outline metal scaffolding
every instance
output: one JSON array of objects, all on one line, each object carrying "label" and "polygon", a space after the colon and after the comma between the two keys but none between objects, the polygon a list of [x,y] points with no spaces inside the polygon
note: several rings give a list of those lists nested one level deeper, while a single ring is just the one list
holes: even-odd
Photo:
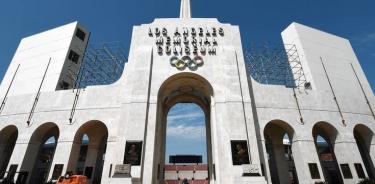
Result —
[{"label": "metal scaffolding", "polygon": [[306,84],[307,82],[299,56],[295,45],[287,45],[276,47],[270,47],[264,44],[264,46],[256,48],[254,47],[245,52],[245,57],[247,65],[247,69],[252,78],[258,82],[262,84],[281,85],[285,85],[286,87],[302,89],[306,88]]},{"label": "metal scaffolding", "polygon": [[76,77],[74,88],[84,88],[88,86],[100,85],[104,85],[111,84],[117,81],[121,76],[123,72],[125,64],[127,61],[125,54],[125,50],[119,42],[113,42],[97,45],[89,45],[86,50],[84,56],[81,66],[79,70],[78,77]]}]

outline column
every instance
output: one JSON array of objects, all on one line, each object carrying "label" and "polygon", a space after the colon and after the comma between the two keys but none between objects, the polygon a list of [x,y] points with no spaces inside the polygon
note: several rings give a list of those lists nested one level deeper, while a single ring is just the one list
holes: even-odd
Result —
[{"label": "column", "polygon": [[[70,155],[78,157],[79,153],[79,149],[78,148],[78,153],[72,153],[73,140],[69,140],[67,139],[63,140],[60,138],[57,143],[51,166],[49,171],[48,180],[52,178],[53,173],[55,165],[58,164],[63,164],[63,168],[61,172],[61,175],[65,175],[65,173],[69,170],[67,168],[70,160]],[[73,171],[74,173],[74,170],[70,170],[69,171]]]},{"label": "column", "polygon": [[[293,142],[292,143],[292,149],[294,161],[298,178],[300,184],[309,184],[313,181],[324,181],[324,175],[321,166],[318,154],[317,153],[314,141],[311,136],[311,140],[305,139],[298,139]],[[320,179],[312,179],[308,163],[316,163],[319,171]]]}]

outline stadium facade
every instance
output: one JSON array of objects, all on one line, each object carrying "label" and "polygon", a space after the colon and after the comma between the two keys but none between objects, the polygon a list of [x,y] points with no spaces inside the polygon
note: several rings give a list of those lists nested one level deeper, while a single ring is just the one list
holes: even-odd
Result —
[{"label": "stadium facade", "polygon": [[[214,184],[268,183],[312,183],[320,181],[350,184],[365,178],[374,178],[375,144],[375,99],[370,85],[348,40],[294,22],[281,33],[284,46],[285,61],[288,65],[283,74],[274,62],[280,55],[246,53],[241,42],[239,26],[224,24],[213,18],[191,18],[190,0],[182,0],[180,18],[155,19],[153,23],[134,26],[128,59],[118,80],[110,84],[105,84],[106,75],[98,75],[105,69],[83,70],[84,61],[93,62],[105,56],[98,54],[88,54],[89,31],[76,22],[22,39],[0,86],[1,107],[0,112],[0,166],[2,177],[13,178],[21,183],[41,183],[66,173],[84,174],[90,178],[90,183],[127,183],[164,184],[166,119],[169,109],[177,103],[196,103],[203,109],[206,118],[207,146],[207,183]],[[121,63],[112,51],[105,47],[100,50],[107,58],[116,64]],[[81,79],[94,81],[86,83],[99,85],[79,85]],[[292,83],[284,82],[291,79]]]}]

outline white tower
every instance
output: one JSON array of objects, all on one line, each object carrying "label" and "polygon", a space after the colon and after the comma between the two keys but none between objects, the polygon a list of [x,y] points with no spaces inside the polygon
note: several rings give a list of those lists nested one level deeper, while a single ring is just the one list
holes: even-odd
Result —
[{"label": "white tower", "polygon": [[191,18],[191,5],[190,0],[181,0],[180,16],[180,18]]}]

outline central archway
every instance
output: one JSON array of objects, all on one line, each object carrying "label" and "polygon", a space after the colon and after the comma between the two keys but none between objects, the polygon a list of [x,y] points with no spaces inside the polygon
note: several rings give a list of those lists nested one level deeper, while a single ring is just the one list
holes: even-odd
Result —
[{"label": "central archway", "polygon": [[157,116],[155,147],[154,155],[155,159],[153,165],[157,168],[154,174],[154,182],[160,184],[164,183],[164,173],[166,145],[166,138],[167,116],[170,109],[178,103],[193,103],[197,105],[201,108],[205,115],[207,155],[208,173],[208,180],[213,179],[213,161],[211,137],[211,100],[213,96],[213,90],[209,82],[199,75],[191,73],[180,73],[172,76],[164,82],[160,88],[158,93]]}]

